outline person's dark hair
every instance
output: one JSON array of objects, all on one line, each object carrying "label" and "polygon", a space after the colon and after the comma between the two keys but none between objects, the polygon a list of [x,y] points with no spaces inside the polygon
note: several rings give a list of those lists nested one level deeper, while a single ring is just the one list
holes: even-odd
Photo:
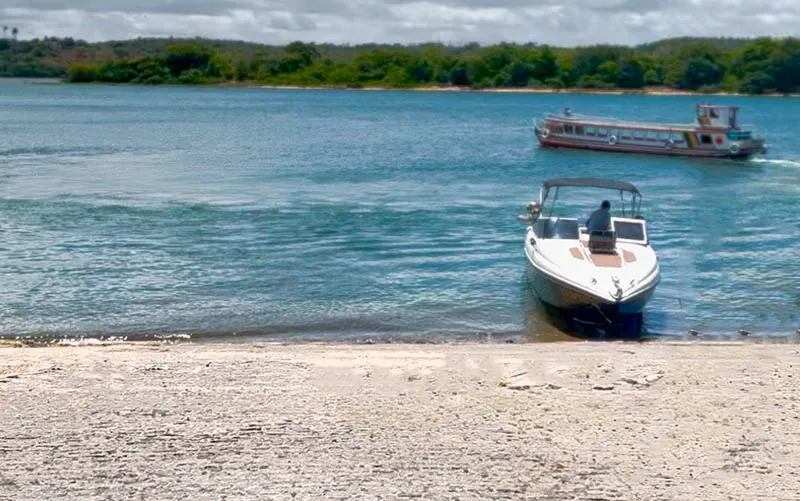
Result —
[{"label": "person's dark hair", "polygon": [[609,201],[608,200],[604,200],[601,204],[601,208],[610,209],[611,205]]}]

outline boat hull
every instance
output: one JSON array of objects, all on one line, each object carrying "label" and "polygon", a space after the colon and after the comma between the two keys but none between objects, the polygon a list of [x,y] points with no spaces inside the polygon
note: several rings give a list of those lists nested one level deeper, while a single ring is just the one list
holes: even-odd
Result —
[{"label": "boat hull", "polygon": [[667,148],[663,146],[651,146],[635,144],[624,144],[620,143],[612,144],[594,141],[584,141],[553,135],[544,136],[537,129],[536,136],[542,147],[565,148],[622,153],[632,153],[671,156],[677,156],[701,158],[746,158],[756,154],[762,154],[766,152],[765,147],[743,148],[736,153],[732,153],[728,150],[712,149],[713,148],[704,149],[698,148],[694,149],[677,147]]},{"label": "boat hull", "polygon": [[539,300],[547,305],[561,310],[570,311],[600,310],[607,316],[619,316],[640,314],[651,299],[658,281],[634,295],[624,298],[620,301],[612,301],[592,294],[588,291],[578,289],[539,269],[530,259],[526,259],[529,268],[528,281],[532,290]]}]

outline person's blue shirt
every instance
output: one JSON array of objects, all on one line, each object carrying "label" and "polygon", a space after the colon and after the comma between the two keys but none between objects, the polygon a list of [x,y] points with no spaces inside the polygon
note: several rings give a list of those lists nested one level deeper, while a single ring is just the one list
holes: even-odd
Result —
[{"label": "person's blue shirt", "polygon": [[611,226],[610,203],[607,207],[605,201],[604,204],[598,209],[592,213],[586,223],[586,227],[589,232],[596,231],[604,231],[609,230]]}]

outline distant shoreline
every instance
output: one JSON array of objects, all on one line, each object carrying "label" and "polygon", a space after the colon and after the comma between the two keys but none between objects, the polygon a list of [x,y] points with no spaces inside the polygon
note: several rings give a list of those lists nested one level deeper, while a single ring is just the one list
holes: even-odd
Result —
[{"label": "distant shoreline", "polygon": [[[793,98],[800,97],[798,93],[783,94],[777,93],[750,94],[726,92],[702,93],[704,92],[674,89],[667,87],[647,87],[640,89],[601,89],[506,87],[479,88],[452,86],[414,86],[406,87],[372,86],[357,87],[314,85],[305,86],[299,85],[280,85],[233,81],[216,83],[191,85],[183,84],[170,84],[156,85],[155,87],[218,88],[232,88],[278,90],[330,90],[353,91],[399,91],[422,92],[455,93],[521,94],[609,95],[678,96],[753,97],[782,97]],[[87,85],[131,86],[142,87],[148,84],[125,84],[100,82],[84,83],[71,83],[60,79],[44,78],[0,77],[0,83],[46,84]]]},{"label": "distant shoreline", "polygon": [[394,91],[476,93],[509,94],[526,94],[617,95],[674,96],[709,96],[744,97],[800,97],[800,94],[766,93],[755,95],[725,92],[706,93],[695,91],[688,91],[658,87],[639,89],[616,89],[610,90],[569,88],[565,89],[549,88],[516,88],[512,87],[486,88],[477,88],[449,86],[398,87],[367,86],[359,88],[353,88],[332,86],[256,85],[234,85],[223,84],[210,86],[254,88],[277,90],[341,90],[364,91]]}]

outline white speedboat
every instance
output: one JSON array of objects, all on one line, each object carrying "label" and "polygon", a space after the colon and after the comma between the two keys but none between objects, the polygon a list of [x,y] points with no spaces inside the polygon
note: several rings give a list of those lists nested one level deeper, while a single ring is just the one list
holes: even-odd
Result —
[{"label": "white speedboat", "polygon": [[[660,278],[658,259],[649,242],[645,220],[640,216],[642,197],[635,185],[624,182],[590,178],[563,178],[546,180],[541,188],[539,202],[528,204],[528,214],[518,218],[529,223],[525,239],[525,253],[532,270],[528,275],[534,292],[543,303],[564,310],[590,309],[601,312],[605,317],[640,314],[652,296]],[[591,198],[591,204],[580,209],[575,203],[559,208],[557,204],[564,205],[563,194],[567,189],[597,188],[619,192],[618,200],[612,207],[609,230],[587,232],[584,222],[573,216],[577,213],[590,212],[600,206],[600,198]],[[561,216],[564,211],[574,217]]]}]

